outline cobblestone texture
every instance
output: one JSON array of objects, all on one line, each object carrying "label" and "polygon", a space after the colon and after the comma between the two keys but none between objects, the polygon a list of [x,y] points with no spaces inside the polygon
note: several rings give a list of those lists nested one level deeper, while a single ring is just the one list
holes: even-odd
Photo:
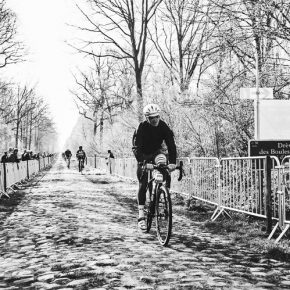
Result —
[{"label": "cobblestone texture", "polygon": [[227,236],[213,235],[200,228],[200,223],[181,216],[174,215],[173,235],[167,248],[162,247],[157,241],[154,227],[149,235],[139,232],[137,228],[136,215],[137,210],[135,198],[136,185],[95,171],[86,169],[83,176],[74,169],[66,169],[61,159],[51,169],[36,185],[14,194],[21,196],[21,201],[9,215],[2,215],[0,226],[0,289],[60,289],[64,290],[75,289],[137,289],[141,290],[157,289],[161,290],[182,289],[290,289],[290,263],[282,263],[278,261],[265,259],[258,253],[242,244],[232,243]]}]

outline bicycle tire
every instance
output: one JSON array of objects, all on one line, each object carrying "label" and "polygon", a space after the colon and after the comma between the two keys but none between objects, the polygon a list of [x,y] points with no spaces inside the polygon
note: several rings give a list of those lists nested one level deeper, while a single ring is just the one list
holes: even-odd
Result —
[{"label": "bicycle tire", "polygon": [[156,226],[157,236],[159,241],[161,245],[166,246],[168,245],[171,236],[172,230],[172,204],[170,195],[169,191],[167,187],[161,184],[156,187],[156,207],[155,211],[156,215]]}]

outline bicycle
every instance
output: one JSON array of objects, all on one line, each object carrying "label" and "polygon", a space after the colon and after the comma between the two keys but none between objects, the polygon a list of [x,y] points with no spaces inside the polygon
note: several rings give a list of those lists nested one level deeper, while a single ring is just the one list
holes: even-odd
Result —
[{"label": "bicycle", "polygon": [[[168,245],[171,236],[172,230],[172,205],[170,193],[168,187],[166,178],[169,174],[168,170],[168,166],[163,164],[155,165],[151,163],[143,164],[143,170],[148,170],[148,182],[146,190],[146,200],[148,196],[149,204],[145,205],[145,214],[147,229],[147,233],[150,231],[154,217],[155,217],[156,221],[156,227],[157,237],[161,245],[166,246]],[[182,180],[183,168],[183,163],[181,160],[180,163],[176,170],[179,170],[179,174],[178,181]]]},{"label": "bicycle", "polygon": [[70,163],[71,157],[66,157],[67,168],[70,168]]},{"label": "bicycle", "polygon": [[84,167],[84,159],[83,158],[79,158],[79,165],[78,163],[79,172],[83,173],[82,172]]}]

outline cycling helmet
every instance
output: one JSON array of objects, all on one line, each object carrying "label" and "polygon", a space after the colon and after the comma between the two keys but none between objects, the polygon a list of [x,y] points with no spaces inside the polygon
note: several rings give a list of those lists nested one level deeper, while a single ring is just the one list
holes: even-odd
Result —
[{"label": "cycling helmet", "polygon": [[147,117],[152,117],[157,116],[159,115],[161,110],[160,111],[160,107],[156,104],[149,104],[144,107],[143,112],[146,118]]}]

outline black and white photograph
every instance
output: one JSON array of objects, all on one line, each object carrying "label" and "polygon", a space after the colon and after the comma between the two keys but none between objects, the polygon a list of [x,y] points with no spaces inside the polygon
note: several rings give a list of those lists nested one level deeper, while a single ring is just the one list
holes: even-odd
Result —
[{"label": "black and white photograph", "polygon": [[290,289],[290,0],[0,0],[0,287],[4,290],[278,290]]}]

